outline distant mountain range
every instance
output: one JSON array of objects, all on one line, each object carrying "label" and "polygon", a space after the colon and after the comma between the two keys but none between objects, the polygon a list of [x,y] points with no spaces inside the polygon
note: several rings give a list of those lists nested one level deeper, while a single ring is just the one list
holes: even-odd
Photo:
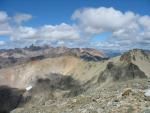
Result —
[{"label": "distant mountain range", "polygon": [[78,57],[84,60],[91,61],[99,61],[107,58],[104,53],[101,52],[97,50],[90,48],[75,48],[59,47],[53,48],[55,47],[45,46],[36,46],[32,45],[29,47],[24,48],[6,49],[0,50],[0,67],[10,66],[10,65],[14,64],[18,64],[32,60],[38,60],[46,58],[50,58],[67,55]]}]

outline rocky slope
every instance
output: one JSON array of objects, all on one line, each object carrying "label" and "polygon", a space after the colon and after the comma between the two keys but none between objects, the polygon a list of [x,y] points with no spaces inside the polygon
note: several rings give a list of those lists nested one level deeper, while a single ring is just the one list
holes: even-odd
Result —
[{"label": "rocky slope", "polygon": [[103,85],[103,87],[97,84],[90,88],[85,92],[78,96],[70,98],[55,99],[53,100],[49,99],[43,102],[38,103],[35,105],[30,104],[29,106],[17,108],[10,113],[58,113],[149,113],[150,111],[150,107],[149,109],[150,103],[149,97],[145,97],[145,90],[149,89],[150,85],[149,80],[145,79],[137,79],[133,80],[125,81],[119,82],[108,82],[107,85]]},{"label": "rocky slope", "polygon": [[144,71],[147,76],[150,77],[149,74],[150,76],[150,51],[146,51],[138,49],[133,49],[135,50],[130,50],[128,53],[128,54],[125,53],[120,59],[121,60],[126,60],[124,59],[126,55],[129,56],[127,57],[131,59],[130,60],[128,59],[125,61],[131,62],[138,66],[139,66],[140,69]]},{"label": "rocky slope", "polygon": [[[120,95],[125,87],[123,86],[127,83],[130,83],[131,88],[134,88],[134,85],[139,78],[143,79],[137,83],[143,85],[141,86],[139,85],[133,89],[132,93],[137,90],[141,87],[147,87],[142,89],[142,93],[149,85],[147,79],[150,75],[149,65],[150,67],[150,52],[137,49],[135,49],[127,52],[120,56],[115,57],[110,59],[105,58],[103,54],[95,50],[86,48],[86,49],[73,48],[71,49],[63,47],[52,48],[47,46],[43,47],[32,46],[29,48],[19,49],[23,52],[17,53],[19,52],[15,50],[7,51],[3,51],[0,56],[7,59],[11,57],[18,60],[15,62],[11,62],[9,66],[5,64],[3,67],[3,62],[1,63],[0,76],[0,85],[6,85],[10,87],[14,87],[26,91],[22,93],[21,92],[22,98],[18,109],[13,111],[15,113],[30,113],[44,112],[53,113],[72,112],[77,113],[90,112],[89,107],[92,106],[94,110],[93,112],[103,113],[104,112],[113,112],[112,109],[118,110],[125,106],[124,102],[120,107],[108,108],[103,109],[103,107],[107,107],[108,102],[112,102],[112,98],[108,98],[112,96],[115,102],[115,98],[120,98],[122,102],[123,97],[115,97]],[[95,102],[98,94],[100,99],[100,103]],[[134,98],[134,96],[129,95],[129,98]],[[140,111],[144,110],[146,108],[140,108]],[[123,100],[123,101],[127,102],[131,100]],[[134,103],[140,100],[136,100],[132,103]]]}]

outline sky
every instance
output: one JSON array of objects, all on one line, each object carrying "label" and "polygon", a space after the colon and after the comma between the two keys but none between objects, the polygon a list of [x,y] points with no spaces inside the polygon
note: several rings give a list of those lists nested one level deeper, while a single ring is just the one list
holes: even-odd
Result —
[{"label": "sky", "polygon": [[0,48],[2,49],[23,47],[28,46],[32,44],[38,45],[42,45],[47,44],[53,46],[81,47],[90,47],[98,49],[109,50],[123,51],[135,48],[148,49],[150,48],[150,0],[53,0],[55,1],[49,0],[0,0]]}]

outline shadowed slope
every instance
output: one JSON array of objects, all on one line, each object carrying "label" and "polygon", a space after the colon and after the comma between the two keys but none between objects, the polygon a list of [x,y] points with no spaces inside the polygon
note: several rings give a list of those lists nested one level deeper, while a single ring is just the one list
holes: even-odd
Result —
[{"label": "shadowed slope", "polygon": [[5,86],[0,86],[0,113],[9,113],[9,112],[17,107],[18,107],[19,104],[22,98],[23,92],[25,91],[14,88],[12,88]]}]

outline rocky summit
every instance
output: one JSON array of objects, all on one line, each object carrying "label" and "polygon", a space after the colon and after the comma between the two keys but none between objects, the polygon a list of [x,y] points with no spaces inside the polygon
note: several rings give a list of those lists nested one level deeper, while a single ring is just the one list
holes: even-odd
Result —
[{"label": "rocky summit", "polygon": [[32,45],[29,47],[4,50],[0,50],[0,113],[149,113],[150,111],[150,66],[150,52],[145,50],[138,49],[134,49],[126,52],[118,56],[113,57],[109,59],[104,53],[94,49],[88,48],[70,48],[64,47],[36,46]]}]

